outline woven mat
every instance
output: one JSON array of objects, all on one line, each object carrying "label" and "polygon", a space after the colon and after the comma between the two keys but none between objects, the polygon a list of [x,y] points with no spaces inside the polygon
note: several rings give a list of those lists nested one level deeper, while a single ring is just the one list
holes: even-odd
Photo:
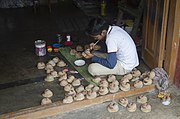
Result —
[{"label": "woven mat", "polygon": [[70,49],[71,51],[70,47],[62,47],[59,49],[60,53],[64,56],[63,57],[67,59],[67,62],[68,60],[70,64],[84,77],[82,78],[86,78],[84,79],[88,81],[88,82],[96,85],[92,80],[93,77],[90,75],[87,69],[88,69],[88,64],[87,63],[83,66],[79,67],[75,65],[74,66],[74,61],[78,59],[74,56],[70,54]]}]

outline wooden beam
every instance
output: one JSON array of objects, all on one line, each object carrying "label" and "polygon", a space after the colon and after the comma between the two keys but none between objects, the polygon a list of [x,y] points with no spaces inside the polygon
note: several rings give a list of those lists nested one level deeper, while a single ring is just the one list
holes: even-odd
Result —
[{"label": "wooden beam", "polygon": [[120,91],[116,93],[112,94],[109,94],[104,96],[100,96],[94,99],[89,100],[87,99],[82,101],[78,101],[68,104],[63,104],[62,101],[58,101],[51,104],[40,106],[42,105],[38,106],[29,108],[20,110],[18,111],[12,112],[5,114],[0,115],[0,118],[2,119],[6,118],[21,119],[27,119],[40,118],[52,116],[62,113],[67,112],[78,109],[91,106],[105,102],[110,101],[115,99],[119,99],[123,97],[127,97],[135,95],[140,94],[147,92],[151,92],[151,91],[155,90],[155,86],[153,85],[149,85],[151,86],[145,86],[142,88],[133,88],[129,91],[123,92],[125,91]]}]

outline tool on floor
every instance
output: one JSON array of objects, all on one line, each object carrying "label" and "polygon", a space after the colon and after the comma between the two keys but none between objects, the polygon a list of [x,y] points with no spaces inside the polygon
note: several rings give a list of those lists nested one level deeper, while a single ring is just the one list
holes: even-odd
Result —
[{"label": "tool on floor", "polygon": [[68,71],[73,74],[78,74],[80,72],[73,70]]}]

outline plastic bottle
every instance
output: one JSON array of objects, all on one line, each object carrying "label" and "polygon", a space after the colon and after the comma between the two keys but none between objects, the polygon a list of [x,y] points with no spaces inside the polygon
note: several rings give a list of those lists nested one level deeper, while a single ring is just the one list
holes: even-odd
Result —
[{"label": "plastic bottle", "polygon": [[106,4],[105,0],[102,0],[101,5],[101,16],[106,16]]},{"label": "plastic bottle", "polygon": [[71,40],[71,36],[69,35],[66,36],[67,40],[68,41],[64,42],[65,47],[66,46],[69,46],[73,44],[73,42]]},{"label": "plastic bottle", "polygon": [[62,35],[61,34],[57,34],[58,44],[60,44],[62,40]]}]

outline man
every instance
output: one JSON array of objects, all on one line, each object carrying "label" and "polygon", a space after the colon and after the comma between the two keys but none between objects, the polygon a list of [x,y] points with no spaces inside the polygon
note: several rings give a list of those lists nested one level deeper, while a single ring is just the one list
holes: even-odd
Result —
[{"label": "man", "polygon": [[[97,76],[113,74],[118,75],[123,75],[131,71],[131,70],[139,65],[139,62],[136,47],[132,39],[128,33],[121,28],[117,26],[112,26],[107,23],[104,19],[98,17],[96,18],[91,19],[85,32],[96,40],[103,41],[105,41],[107,49],[107,54],[106,58],[99,57],[95,55],[91,54],[89,54],[87,58],[93,58],[91,59],[93,63],[90,64],[88,68],[89,73],[93,76]],[[93,49],[94,45],[92,45],[91,49]]]}]

